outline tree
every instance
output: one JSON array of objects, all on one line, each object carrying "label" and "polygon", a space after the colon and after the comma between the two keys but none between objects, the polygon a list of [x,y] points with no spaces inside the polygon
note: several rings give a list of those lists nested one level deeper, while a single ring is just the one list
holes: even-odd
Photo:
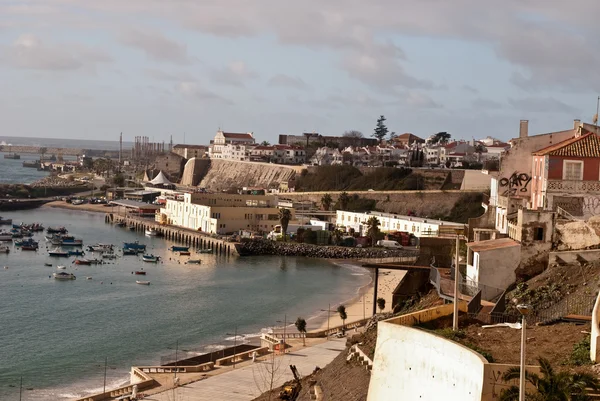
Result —
[{"label": "tree", "polygon": [[270,146],[270,142],[265,140],[266,141],[262,141],[260,145],[265,146]]},{"label": "tree", "polygon": [[396,132],[391,132],[389,135],[389,141],[391,142],[395,141],[394,140],[397,136]]},{"label": "tree", "polygon": [[382,114],[378,120],[377,119],[377,124],[373,134],[371,135],[376,138],[381,142],[385,137],[388,133],[388,130],[385,124],[386,118]]},{"label": "tree", "polygon": [[341,193],[338,199],[338,204],[339,202],[340,209],[344,210],[347,208],[350,201],[351,200],[349,194],[345,191]]},{"label": "tree", "polygon": [[343,137],[350,138],[363,138],[363,133],[357,130],[350,130],[344,132]]},{"label": "tree", "polygon": [[82,161],[83,168],[90,170],[92,170],[94,167],[94,162],[92,158],[90,157],[84,157]]},{"label": "tree", "polygon": [[340,318],[342,321],[343,322],[342,327],[342,332],[345,332],[345,327],[344,329],[345,323],[346,318],[347,320],[347,315],[346,308],[344,305],[340,305],[337,307],[337,311],[339,314]]},{"label": "tree", "polygon": [[295,323],[295,325],[298,331],[303,334],[303,344],[305,347],[305,340],[306,330],[307,324],[305,319],[301,317],[298,317]]},{"label": "tree", "polygon": [[323,208],[323,210],[328,211],[330,210],[331,206],[333,201],[331,196],[329,193],[325,193],[321,199],[321,204]]},{"label": "tree", "polygon": [[287,235],[287,230],[289,223],[291,219],[291,214],[290,210],[285,208],[281,208],[279,211],[279,220],[281,225],[283,237],[283,240],[286,241]]},{"label": "tree", "polygon": [[432,136],[430,140],[430,144],[434,145],[435,144],[446,144],[450,140],[451,136],[452,135],[447,132],[438,132],[438,133]]},{"label": "tree", "polygon": [[[595,376],[585,373],[571,373],[567,371],[556,373],[547,359],[540,357],[538,360],[540,367],[541,376],[536,374],[525,371],[525,376],[527,381],[532,384],[535,389],[535,393],[527,393],[525,399],[545,401],[580,401],[589,400],[588,393],[588,389],[597,390],[600,386],[600,382]],[[502,391],[499,398],[500,401],[517,401],[519,398],[519,388],[516,384]],[[502,377],[503,381],[508,382],[520,379],[520,367],[513,367],[506,371]]]},{"label": "tree", "polygon": [[112,180],[114,188],[115,187],[124,187],[125,185],[125,178],[123,174],[122,173],[118,173],[114,175]]},{"label": "tree", "polygon": [[380,222],[378,218],[374,216],[371,216],[367,221],[367,228],[368,226],[367,235],[371,238],[372,244],[374,247],[377,242],[377,237],[380,231],[379,228]]},{"label": "tree", "polygon": [[47,148],[45,147],[40,147],[39,150],[40,156],[41,154],[40,160],[43,161],[45,153],[47,152]]},{"label": "tree", "polygon": [[377,305],[380,310],[380,314],[385,308],[385,306],[386,302],[384,298],[378,297],[376,303],[377,301]]}]

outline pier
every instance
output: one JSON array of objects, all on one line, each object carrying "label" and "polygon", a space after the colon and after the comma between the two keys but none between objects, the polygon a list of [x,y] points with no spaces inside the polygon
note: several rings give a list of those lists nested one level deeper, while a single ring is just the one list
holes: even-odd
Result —
[{"label": "pier", "polygon": [[145,232],[146,230],[153,229],[161,236],[167,239],[181,243],[197,249],[212,249],[212,253],[219,255],[230,256],[240,256],[235,243],[216,238],[204,233],[169,225],[164,225],[154,221],[140,217],[134,216],[124,216],[108,212],[105,216],[105,222],[113,224],[120,223],[124,223],[128,227],[134,227],[136,232]]}]

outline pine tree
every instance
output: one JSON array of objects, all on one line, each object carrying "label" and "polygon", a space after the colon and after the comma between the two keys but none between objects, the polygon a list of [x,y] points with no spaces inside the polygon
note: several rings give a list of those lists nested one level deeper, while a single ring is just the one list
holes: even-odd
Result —
[{"label": "pine tree", "polygon": [[378,120],[377,119],[377,124],[373,134],[371,135],[376,138],[381,142],[387,135],[388,134],[388,130],[385,124],[386,118],[382,114]]}]

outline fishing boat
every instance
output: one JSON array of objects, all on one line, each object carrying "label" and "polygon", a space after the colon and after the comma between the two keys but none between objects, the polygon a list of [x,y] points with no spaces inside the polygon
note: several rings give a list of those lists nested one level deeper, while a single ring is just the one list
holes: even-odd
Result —
[{"label": "fishing boat", "polygon": [[207,254],[212,253],[212,248],[204,248],[206,249],[201,249],[197,250],[197,253],[203,254]]},{"label": "fishing boat", "polygon": [[81,250],[69,250],[67,251],[70,257],[71,256],[81,256],[85,255],[85,252]]},{"label": "fishing boat", "polygon": [[68,233],[68,230],[64,227],[48,227],[46,231],[50,234],[64,234]]},{"label": "fishing boat", "polygon": [[145,285],[150,285],[150,281],[144,281],[136,280],[136,284]]},{"label": "fishing boat", "polygon": [[66,266],[62,265],[58,265],[57,268],[58,269],[62,270],[66,269]]},{"label": "fishing boat", "polygon": [[56,249],[52,251],[49,251],[49,256],[56,257],[68,257],[69,255],[67,251],[59,250],[60,249]]},{"label": "fishing boat", "polygon": [[181,256],[189,256],[191,253],[188,251],[180,251],[179,254]]},{"label": "fishing boat", "polygon": [[135,275],[146,275],[146,271],[135,271]]},{"label": "fishing boat", "polygon": [[189,264],[201,264],[201,260],[199,259],[191,259],[186,262]]},{"label": "fishing boat", "polygon": [[87,280],[92,280],[92,277],[91,276],[87,276],[86,279]]},{"label": "fishing boat", "polygon": [[130,243],[125,242],[124,244],[124,248],[129,249],[146,249],[146,245],[145,244],[141,244],[137,241]]},{"label": "fishing boat", "polygon": [[54,278],[58,280],[75,280],[76,278],[76,276],[74,274],[65,272],[56,272],[58,273],[53,273]]},{"label": "fishing boat", "polygon": [[12,219],[5,219],[1,217],[0,218],[0,225],[8,225],[12,224]]},{"label": "fishing boat", "polygon": [[63,238],[62,241],[61,245],[64,246],[80,247],[83,246],[83,240],[79,239],[76,239],[72,237],[65,237],[67,238]]},{"label": "fishing boat", "polygon": [[23,236],[22,232],[18,231],[19,232],[15,232],[11,233],[13,239],[16,238],[23,238]]},{"label": "fishing boat", "polygon": [[158,234],[157,230],[156,230],[152,228],[146,230],[145,233],[146,236],[157,236]]},{"label": "fishing boat", "polygon": [[116,259],[118,256],[116,254],[112,253],[106,253],[108,254],[103,254],[102,257],[104,259]]},{"label": "fishing boat", "polygon": [[77,265],[91,265],[91,261],[86,259],[75,259],[74,263]]},{"label": "fishing boat", "polygon": [[129,228],[129,230],[133,231],[137,228],[133,225],[130,225]]},{"label": "fishing boat", "polygon": [[11,241],[13,240],[12,233],[8,232],[0,232],[0,241]]},{"label": "fishing boat", "polygon": [[38,245],[22,245],[21,249],[24,251],[37,251],[38,249]]},{"label": "fishing boat", "polygon": [[6,153],[8,154],[4,154],[4,159],[8,159],[19,160],[21,156],[19,154],[15,153]]},{"label": "fishing boat", "polygon": [[30,238],[22,240],[18,239],[15,239],[14,242],[15,246],[19,247],[20,246],[33,246],[38,247],[39,243],[36,241]]},{"label": "fishing boat", "polygon": [[39,160],[35,160],[31,161],[23,161],[22,166],[28,168],[40,168],[41,166],[41,164]]},{"label": "fishing boat", "polygon": [[142,259],[144,262],[157,263],[160,258],[161,257],[157,256],[151,254],[149,255],[144,255],[143,254]]},{"label": "fishing boat", "polygon": [[169,249],[174,252],[187,251],[189,250],[189,246],[173,246]]},{"label": "fishing boat", "polygon": [[4,253],[8,254],[10,252],[10,248],[8,246],[2,245],[0,247],[0,253]]},{"label": "fishing boat", "polygon": [[101,264],[104,262],[100,259],[88,259],[88,261],[92,264]]},{"label": "fishing boat", "polygon": [[99,253],[108,252],[113,252],[114,245],[110,244],[103,244],[99,243],[97,244],[88,246],[88,251],[95,252],[101,252]]},{"label": "fishing boat", "polygon": [[136,255],[138,254],[138,250],[134,249],[123,249],[123,255],[126,256]]},{"label": "fishing boat", "polygon": [[51,263],[44,263],[44,266],[52,267],[54,265]]},{"label": "fishing boat", "polygon": [[121,221],[121,222],[116,223],[117,226],[120,227],[125,227],[126,225],[126,223]]}]

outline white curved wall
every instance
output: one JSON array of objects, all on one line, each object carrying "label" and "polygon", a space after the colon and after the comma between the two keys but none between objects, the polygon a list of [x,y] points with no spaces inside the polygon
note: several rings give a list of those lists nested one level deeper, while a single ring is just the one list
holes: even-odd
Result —
[{"label": "white curved wall", "polygon": [[600,355],[597,354],[600,352],[600,326],[599,328],[600,320],[600,293],[599,293],[596,300],[592,313],[591,333],[590,344],[590,358],[592,362],[598,362],[600,359]]},{"label": "white curved wall", "polygon": [[418,329],[379,321],[377,343],[367,401],[413,400],[426,401],[440,400],[449,401],[481,401],[484,384],[484,365],[488,362],[477,353],[456,343]]}]

